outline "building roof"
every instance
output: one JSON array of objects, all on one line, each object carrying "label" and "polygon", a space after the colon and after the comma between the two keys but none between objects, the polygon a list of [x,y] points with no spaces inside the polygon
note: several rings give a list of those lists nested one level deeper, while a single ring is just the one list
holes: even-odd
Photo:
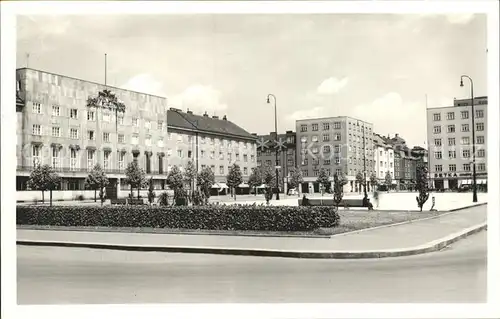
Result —
[{"label": "building roof", "polygon": [[170,127],[180,129],[190,130],[221,135],[229,137],[246,139],[255,141],[257,138],[234,123],[225,119],[214,118],[209,116],[198,115],[176,109],[171,109],[167,111],[167,126]]}]

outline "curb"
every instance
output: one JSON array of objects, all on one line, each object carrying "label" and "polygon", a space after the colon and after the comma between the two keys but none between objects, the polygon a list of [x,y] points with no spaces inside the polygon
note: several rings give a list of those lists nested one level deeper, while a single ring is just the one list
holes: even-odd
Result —
[{"label": "curb", "polygon": [[127,251],[150,252],[188,253],[205,254],[228,255],[271,257],[314,259],[358,259],[379,258],[398,257],[415,255],[433,252],[441,250],[447,246],[471,235],[487,229],[487,222],[463,230],[462,231],[424,245],[407,249],[380,251],[361,251],[321,252],[289,251],[258,249],[248,249],[226,248],[207,247],[143,246],[118,245],[110,244],[89,243],[30,241],[17,240],[15,244],[25,246],[38,246],[61,247],[82,248],[116,250]]}]

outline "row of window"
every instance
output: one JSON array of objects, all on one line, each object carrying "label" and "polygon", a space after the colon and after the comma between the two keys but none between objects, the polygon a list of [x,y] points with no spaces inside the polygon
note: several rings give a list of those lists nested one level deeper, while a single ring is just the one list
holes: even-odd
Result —
[{"label": "row of window", "polygon": [[[461,137],[461,145],[470,145],[470,137],[466,136],[465,137]],[[485,140],[484,136],[476,136],[476,144],[484,144],[485,142]],[[454,138],[448,138],[448,146],[452,146],[456,145],[456,139]],[[442,139],[438,138],[439,139],[434,139],[434,145],[437,146],[442,146]]]},{"label": "row of window", "polygon": [[[480,171],[486,171],[486,167],[485,163],[478,163],[477,166],[477,170]],[[448,167],[448,171],[451,172],[455,172],[457,171],[457,167],[456,164],[449,164]],[[471,164],[469,163],[465,163],[467,164],[463,164],[462,167],[463,171],[471,171]],[[435,165],[435,172],[443,172],[443,165]]]},{"label": "row of window", "polygon": [[[475,110],[475,118],[484,118],[484,110]],[[446,115],[446,119],[449,120],[454,120],[455,118],[455,112],[451,111],[453,112],[447,112]],[[461,117],[461,119],[469,119],[469,111],[460,111]],[[433,120],[436,121],[441,121],[441,113],[433,113]]]},{"label": "row of window", "polygon": [[[341,129],[341,122],[333,122],[333,129]],[[323,130],[330,130],[331,126],[330,123],[322,123]],[[311,125],[312,127],[312,131],[318,131],[319,129],[319,124],[317,123],[315,123]],[[302,124],[301,127],[301,132],[307,132],[308,130],[308,125],[306,124]]]},{"label": "row of window", "polygon": [[[470,158],[471,156],[471,150],[467,150],[462,150],[462,157],[465,158]],[[485,156],[485,151],[484,149],[480,149],[478,150],[477,151],[477,157],[484,158]],[[457,151],[448,151],[448,158],[453,159],[457,157],[456,152]],[[434,153],[436,159],[440,159],[444,158],[441,156],[443,155],[441,151],[438,151]]]},{"label": "row of window", "polygon": [[[454,133],[456,132],[455,125],[452,124],[447,126],[447,132],[450,133]],[[470,128],[469,124],[461,124],[461,132],[468,132],[470,131],[469,127]],[[476,123],[476,131],[484,131],[485,127],[484,128],[484,123]],[[434,134],[440,134],[441,132],[441,127],[440,125],[436,125],[433,129]]]}]

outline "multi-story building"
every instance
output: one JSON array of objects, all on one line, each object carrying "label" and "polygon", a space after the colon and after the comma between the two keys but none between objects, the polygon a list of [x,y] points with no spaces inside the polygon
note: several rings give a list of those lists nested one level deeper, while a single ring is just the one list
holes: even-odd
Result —
[{"label": "multi-story building", "polygon": [[256,137],[246,131],[223,116],[223,119],[216,116],[211,117],[206,113],[198,116],[191,111],[184,112],[180,109],[170,108],[167,113],[168,123],[167,153],[168,169],[174,165],[184,168],[188,161],[192,161],[200,170],[206,167],[210,167],[214,173],[216,182],[215,188],[224,193],[227,189],[226,180],[230,166],[235,163],[240,166],[244,182],[239,188],[239,192],[249,192],[247,182],[252,170],[257,164],[257,156]]},{"label": "multi-story building", "polygon": [[321,168],[325,168],[333,183],[333,174],[343,172],[349,181],[344,190],[348,192],[357,190],[355,180],[358,172],[366,172],[367,180],[373,170],[373,124],[349,117],[342,116],[338,117],[296,120],[297,144],[297,155],[299,168],[302,172],[304,179],[301,192],[319,192],[319,185],[316,181]]},{"label": "multi-story building", "polygon": [[297,167],[296,133],[292,131],[286,131],[286,134],[279,134],[276,138],[276,133],[272,132],[267,135],[262,135],[252,134],[258,139],[257,156],[257,166],[264,166],[275,167],[276,161],[276,148],[280,147],[278,155],[279,176],[280,184],[281,182],[280,190],[286,193],[288,188],[287,178],[291,169]]},{"label": "multi-story building", "polygon": [[[145,171],[148,177],[153,179],[156,187],[164,188],[169,166],[182,164],[191,157],[195,158],[194,136],[199,136],[199,168],[209,164],[220,182],[227,173],[227,167],[235,161],[241,163],[243,176],[248,176],[251,167],[256,165],[256,146],[254,137],[230,121],[185,113],[181,118],[180,112],[168,111],[166,98],[107,86],[97,83],[23,67],[15,72],[18,86],[17,99],[17,190],[25,190],[30,173],[36,164],[49,164],[61,175],[60,190],[83,190],[88,171],[99,162],[111,181],[107,191],[108,197],[116,196],[121,188],[128,189],[124,186],[125,170],[130,161],[136,161]],[[94,97],[105,89],[111,91],[125,106],[125,112],[120,112],[106,109],[87,106],[87,98]],[[198,122],[196,128],[183,119],[183,117]],[[223,152],[223,157],[216,157],[215,153]]]},{"label": "multi-story building", "polygon": [[[472,114],[471,99],[454,100],[454,105],[427,109],[427,133],[430,147],[429,148],[430,174],[433,186],[437,189],[455,189],[464,184],[472,184],[472,178],[473,144],[475,144],[476,152],[476,163],[477,181],[479,185],[487,183],[487,155],[486,151],[487,139],[487,107],[488,101],[486,96],[474,98],[475,114]],[[472,140],[472,129],[475,129],[475,141]],[[474,117],[476,127],[472,127],[472,116]]]},{"label": "multi-story building", "polygon": [[[395,179],[395,163],[394,148],[392,144],[389,137],[385,137],[375,133],[373,139],[374,163],[374,170],[379,184],[385,184],[385,178],[388,171],[391,176],[392,180],[392,184],[396,184]],[[397,164],[402,165],[400,160]]]}]

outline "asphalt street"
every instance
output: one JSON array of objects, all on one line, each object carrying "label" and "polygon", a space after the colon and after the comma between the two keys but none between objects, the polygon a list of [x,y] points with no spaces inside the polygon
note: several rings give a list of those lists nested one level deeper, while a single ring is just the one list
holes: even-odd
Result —
[{"label": "asphalt street", "polygon": [[446,302],[486,302],[487,270],[487,245],[486,232],[482,231],[439,252],[417,256],[382,259],[352,260],[311,260],[232,256],[162,253],[127,252],[83,249],[17,246],[18,304],[85,304],[130,303],[220,303],[224,302],[245,303],[289,302],[293,303],[326,302],[330,303],[423,302],[435,303]]}]

